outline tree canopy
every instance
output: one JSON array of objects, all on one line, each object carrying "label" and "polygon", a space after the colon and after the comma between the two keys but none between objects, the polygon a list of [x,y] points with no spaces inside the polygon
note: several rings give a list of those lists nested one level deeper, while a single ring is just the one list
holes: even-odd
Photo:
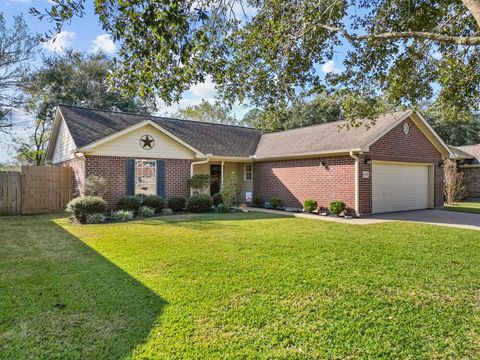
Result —
[{"label": "tree canopy", "polygon": [[4,15],[0,11],[0,131],[7,131],[12,125],[11,119],[9,115],[10,108],[22,105],[22,97],[19,91],[20,80],[27,71],[27,62],[33,59],[36,53],[35,49],[38,44],[38,40],[36,36],[31,34],[23,17],[19,16],[14,16],[12,24],[9,28]]},{"label": "tree canopy", "polygon": [[112,60],[102,53],[83,53],[76,51],[68,51],[64,54],[52,56],[43,58],[41,67],[24,77],[22,81],[22,87],[27,97],[25,109],[35,116],[35,130],[29,142],[21,145],[20,158],[24,160],[38,164],[43,163],[57,104],[75,105],[107,110],[123,111],[139,113],[149,113],[155,108],[153,99],[140,99],[136,96],[124,96],[120,92],[111,90],[108,85],[106,80],[112,65]]},{"label": "tree canopy", "polygon": [[[170,1],[126,0],[119,3],[113,0],[96,0],[95,10],[103,27],[120,46],[112,83],[127,94],[156,95],[167,103],[177,101],[185,90],[211,76],[224,100],[247,102],[262,108],[292,104],[296,99],[324,90],[347,89],[358,94],[366,101],[382,95],[397,107],[415,107],[427,100],[434,102],[443,119],[465,119],[479,109],[480,81],[480,0],[282,0]],[[56,31],[60,30],[64,22],[84,14],[84,0],[58,0],[44,13],[31,9],[40,17],[47,17],[56,23]],[[339,46],[348,43],[344,63],[345,70],[340,74],[330,73],[325,80],[317,70],[320,65],[332,59]],[[372,116],[377,109],[352,103],[351,117]]]}]

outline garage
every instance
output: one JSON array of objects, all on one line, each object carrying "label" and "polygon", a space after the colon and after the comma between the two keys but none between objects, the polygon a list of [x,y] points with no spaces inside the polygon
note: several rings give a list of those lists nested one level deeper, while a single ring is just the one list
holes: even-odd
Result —
[{"label": "garage", "polygon": [[401,211],[423,209],[431,207],[433,188],[433,166],[426,164],[413,164],[386,162],[374,161],[372,165],[372,201],[373,213],[379,213]]}]

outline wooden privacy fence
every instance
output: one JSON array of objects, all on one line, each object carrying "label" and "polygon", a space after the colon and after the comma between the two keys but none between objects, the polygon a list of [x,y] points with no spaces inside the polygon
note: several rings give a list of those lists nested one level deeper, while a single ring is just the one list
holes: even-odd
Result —
[{"label": "wooden privacy fence", "polygon": [[60,211],[65,209],[66,205],[72,198],[72,169],[69,167],[23,166],[20,172],[0,172],[0,215],[36,214],[54,212]]}]

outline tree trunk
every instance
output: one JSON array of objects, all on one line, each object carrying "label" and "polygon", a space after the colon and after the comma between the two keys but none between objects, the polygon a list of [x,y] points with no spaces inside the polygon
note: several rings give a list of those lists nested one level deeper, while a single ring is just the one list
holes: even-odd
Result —
[{"label": "tree trunk", "polygon": [[480,0],[462,0],[463,3],[467,8],[475,19],[480,30]]}]

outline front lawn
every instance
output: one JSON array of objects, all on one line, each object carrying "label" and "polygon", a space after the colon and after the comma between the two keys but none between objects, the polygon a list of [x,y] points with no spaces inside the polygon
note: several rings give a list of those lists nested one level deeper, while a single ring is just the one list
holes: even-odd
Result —
[{"label": "front lawn", "polygon": [[480,201],[478,200],[467,200],[455,204],[449,205],[445,205],[445,209],[452,211],[471,213],[480,213]]},{"label": "front lawn", "polygon": [[185,358],[375,358],[477,358],[480,353],[480,232],[406,223],[390,223],[360,226],[252,213],[174,217],[107,225],[71,225],[61,216],[0,217],[0,358]]}]

